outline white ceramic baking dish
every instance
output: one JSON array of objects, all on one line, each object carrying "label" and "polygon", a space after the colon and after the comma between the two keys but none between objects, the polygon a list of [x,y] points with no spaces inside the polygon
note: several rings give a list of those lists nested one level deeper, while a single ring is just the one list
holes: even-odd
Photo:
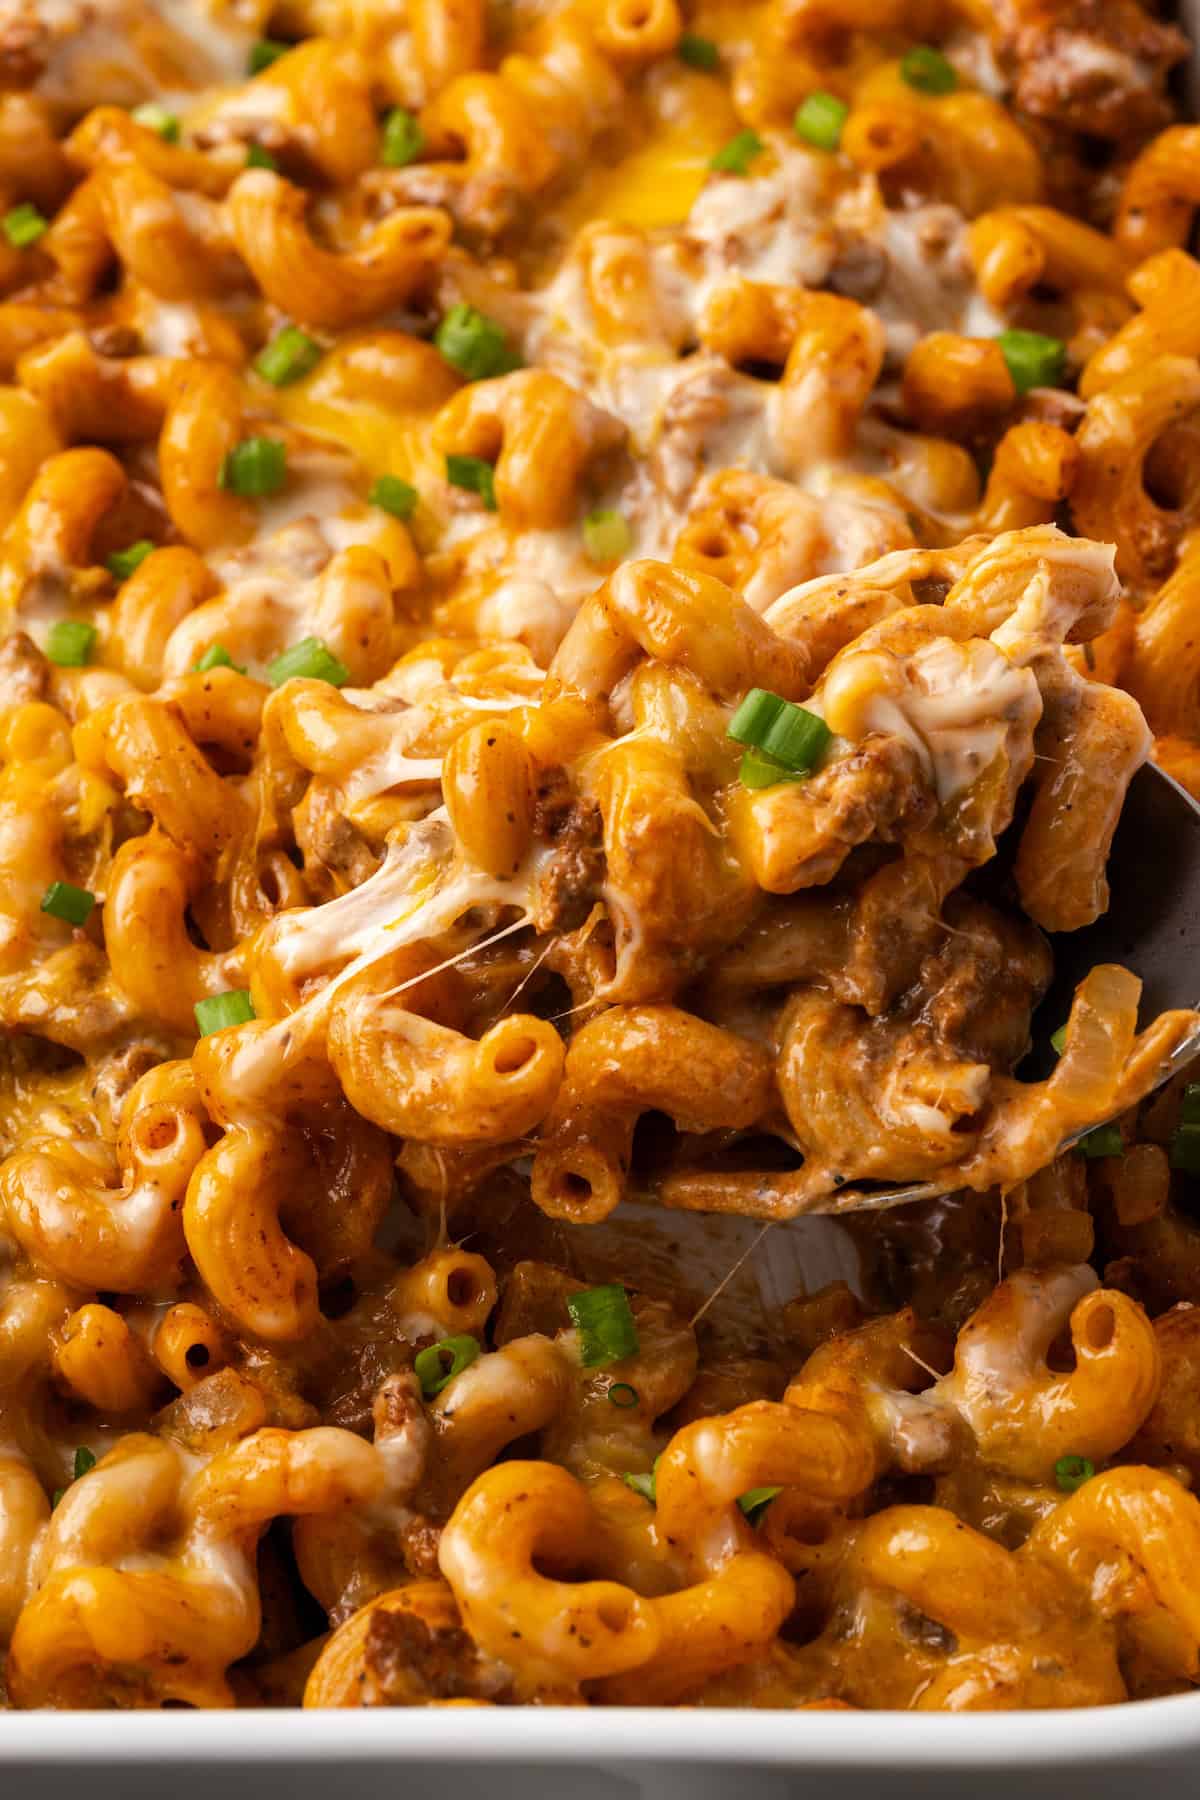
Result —
[{"label": "white ceramic baking dish", "polygon": [[[237,1800],[280,1795],[294,1800],[598,1800],[782,1800],[797,1795],[856,1800],[1158,1800],[1161,1795],[1200,1796],[1200,1698],[1200,1693],[1127,1706],[1057,1712],[954,1715],[891,1713],[540,1709],[386,1710],[355,1712],[0,1713],[0,1800]],[[749,1262],[764,1301],[797,1292],[801,1268],[809,1290],[854,1271],[849,1242],[833,1224],[815,1220],[774,1238],[770,1253]],[[706,1251],[727,1269],[752,1234],[729,1221]],[[1178,12],[1200,46],[1200,0],[1179,0]],[[1200,116],[1200,52],[1190,69],[1192,112]]]},{"label": "white ceramic baking dish", "polygon": [[541,1709],[393,1710],[301,1713],[0,1714],[0,1793],[46,1800],[239,1800],[271,1794],[300,1800],[627,1800],[780,1800],[798,1795],[858,1800],[1106,1800],[1200,1795],[1200,1694],[1129,1706],[1048,1713],[951,1715]]}]

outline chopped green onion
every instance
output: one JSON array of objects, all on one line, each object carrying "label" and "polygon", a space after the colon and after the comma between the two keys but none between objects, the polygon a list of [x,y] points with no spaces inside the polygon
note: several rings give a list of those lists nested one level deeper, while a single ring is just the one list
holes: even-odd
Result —
[{"label": "chopped green onion", "polygon": [[251,143],[247,149],[245,167],[250,168],[260,168],[272,171],[277,171],[278,165],[273,155],[267,150],[257,143]]},{"label": "chopped green onion", "polygon": [[1122,1156],[1124,1152],[1124,1141],[1119,1127],[1115,1124],[1108,1124],[1096,1128],[1084,1135],[1075,1146],[1077,1153],[1089,1159]]},{"label": "chopped green onion", "polygon": [[768,730],[788,703],[779,696],[767,691],[755,688],[749,690],[737,708],[727,728],[727,736],[744,745],[755,747],[760,746]]},{"label": "chopped green onion", "polygon": [[609,1403],[621,1410],[631,1409],[638,1406],[640,1398],[636,1389],[630,1383],[619,1382],[610,1385],[607,1392]]},{"label": "chopped green onion", "polygon": [[449,1337],[420,1351],[414,1360],[413,1368],[426,1398],[433,1398],[478,1358],[481,1352],[480,1344],[475,1337],[466,1334]]},{"label": "chopped green onion", "polygon": [[752,1489],[741,1495],[738,1500],[738,1506],[751,1524],[756,1525],[771,1502],[783,1490],[778,1486],[765,1486]]},{"label": "chopped green onion", "polygon": [[66,1489],[61,1488],[53,1491],[52,1499],[51,1503],[52,1511],[56,1510],[61,1501],[65,1497]]},{"label": "chopped green onion", "polygon": [[123,550],[115,552],[105,559],[105,566],[119,580],[128,579],[154,550],[156,546],[149,540],[138,540]]},{"label": "chopped green onion", "polygon": [[1187,1126],[1200,1126],[1200,1083],[1191,1083],[1185,1086],[1181,1102],[1180,1115],[1180,1123]]},{"label": "chopped green onion", "polygon": [[40,903],[40,911],[76,927],[83,927],[97,902],[95,895],[68,882],[55,880],[47,888]]},{"label": "chopped green onion", "polygon": [[1010,329],[999,334],[997,340],[1017,392],[1022,395],[1037,386],[1059,386],[1065,374],[1066,360],[1066,345],[1062,340],[1033,331]]},{"label": "chopped green onion", "polygon": [[273,495],[281,490],[286,480],[286,446],[277,439],[261,436],[246,438],[225,455],[220,468],[219,487],[245,498],[261,498]]},{"label": "chopped green onion", "polygon": [[399,477],[390,474],[381,476],[372,484],[368,494],[369,503],[376,506],[402,521],[407,521],[412,515],[419,500],[418,489]]},{"label": "chopped green onion", "polygon": [[796,135],[813,146],[828,151],[835,151],[839,147],[845,122],[849,113],[849,106],[836,96],[823,90],[809,94],[795,113],[793,123]]},{"label": "chopped green onion", "polygon": [[580,1335],[582,1366],[589,1367],[620,1361],[637,1354],[639,1347],[638,1333],[625,1288],[618,1284],[605,1284],[586,1289],[567,1298],[567,1310]]},{"label": "chopped green onion", "polygon": [[737,134],[723,145],[710,159],[709,167],[712,171],[733,173],[743,175],[748,172],[749,165],[766,147],[755,131],[748,129]]},{"label": "chopped green onion", "polygon": [[655,1457],[650,1473],[624,1473],[621,1479],[636,1493],[653,1505],[657,1504],[656,1485],[657,1471],[662,1459],[661,1453]]},{"label": "chopped green onion", "polygon": [[1065,1047],[1067,1032],[1067,1025],[1063,1024],[1051,1035],[1050,1042],[1057,1056],[1061,1056]]},{"label": "chopped green onion", "polygon": [[906,84],[919,92],[940,96],[954,92],[958,84],[957,72],[942,52],[932,46],[920,45],[909,50],[901,60],[900,73]]},{"label": "chopped green onion", "polygon": [[632,543],[632,532],[625,518],[616,508],[601,508],[589,513],[583,521],[583,535],[585,552],[591,562],[603,566],[615,564],[628,554]]},{"label": "chopped green onion", "polygon": [[210,645],[193,667],[193,672],[206,673],[216,668],[227,667],[243,674],[247,672],[244,666],[235,664],[229,652],[224,646],[218,642]]},{"label": "chopped green onion", "polygon": [[135,123],[154,132],[165,141],[173,144],[178,142],[180,137],[180,119],[157,102],[147,102],[133,109],[131,116]]},{"label": "chopped green onion", "polygon": [[693,33],[684,33],[677,44],[677,56],[689,66],[706,71],[711,72],[718,68],[720,60],[718,45],[712,39]]},{"label": "chopped green onion", "polygon": [[762,743],[756,746],[765,756],[779,762],[794,773],[810,773],[818,767],[833,737],[823,718],[802,707],[787,703],[784,710],[772,722]]},{"label": "chopped green onion", "polygon": [[204,1037],[226,1028],[252,1021],[256,1016],[249,990],[230,990],[218,995],[205,998],[194,1005],[194,1012],[199,1034]]},{"label": "chopped green onion", "polygon": [[743,754],[739,767],[739,779],[742,785],[752,790],[763,789],[793,778],[791,771],[771,758],[766,757],[756,750],[748,750]]},{"label": "chopped green onion", "polygon": [[249,53],[248,68],[250,75],[258,75],[294,48],[294,44],[263,38],[253,44]]},{"label": "chopped green onion", "polygon": [[384,119],[380,156],[383,164],[390,167],[403,167],[412,163],[418,156],[424,146],[424,132],[417,117],[402,107],[393,107]]},{"label": "chopped green onion", "polygon": [[59,620],[51,626],[47,635],[46,654],[51,663],[64,667],[82,667],[88,663],[97,634],[96,627],[83,621],[73,620]]},{"label": "chopped green onion", "polygon": [[1091,1460],[1079,1455],[1066,1455],[1056,1461],[1054,1469],[1057,1487],[1064,1493],[1073,1493],[1095,1475],[1095,1466]]},{"label": "chopped green onion", "polygon": [[476,493],[488,511],[497,510],[494,486],[494,465],[474,456],[446,455],[446,476],[451,485]]},{"label": "chopped green onion", "polygon": [[487,379],[509,372],[520,366],[520,358],[509,348],[504,330],[497,322],[464,302],[451,307],[441,320],[434,335],[434,343],[450,366],[470,381]]},{"label": "chopped green onion", "polygon": [[36,243],[48,228],[48,221],[32,203],[26,202],[13,207],[4,215],[2,223],[6,239],[13,248],[26,248]]},{"label": "chopped green onion", "polygon": [[625,1473],[622,1477],[624,1483],[652,1505],[656,1505],[656,1487],[655,1472],[646,1473]]},{"label": "chopped green onion", "polygon": [[1169,1162],[1172,1169],[1192,1175],[1200,1175],[1200,1125],[1184,1122],[1179,1125],[1172,1137],[1169,1148]]},{"label": "chopped green onion", "polygon": [[267,666],[266,675],[271,685],[276,687],[293,678],[311,679],[327,682],[336,687],[344,686],[350,679],[350,670],[327,647],[320,639],[310,636],[283,652]]},{"label": "chopped green onion", "polygon": [[273,386],[282,387],[301,379],[313,370],[323,354],[322,346],[297,326],[288,326],[281,330],[260,352],[253,364],[255,371]]},{"label": "chopped green onion", "polygon": [[[819,716],[776,695],[760,689],[752,689],[741,702],[727,728],[727,735],[733,740],[761,753],[768,763],[773,762],[792,775],[808,774],[818,766],[832,738],[829,728]],[[769,785],[765,780],[758,785]]]}]

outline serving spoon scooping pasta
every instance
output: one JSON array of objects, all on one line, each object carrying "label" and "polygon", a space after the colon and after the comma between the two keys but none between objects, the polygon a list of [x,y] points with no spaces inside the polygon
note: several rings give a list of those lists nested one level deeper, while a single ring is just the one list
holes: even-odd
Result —
[{"label": "serving spoon scooping pasta", "polygon": [[[1053,936],[1054,976],[1034,1018],[1034,1046],[1019,1068],[1022,1077],[1040,1081],[1050,1074],[1056,1056],[1051,1037],[1068,1016],[1075,990],[1092,969],[1102,964],[1120,964],[1141,980],[1140,1025],[1145,1025],[1163,1012],[1200,1006],[1200,803],[1154,763],[1146,763],[1130,784],[1108,861],[1109,907],[1089,928]],[[929,1198],[951,1190],[956,1184],[937,1180],[854,1194],[853,1209],[881,1209]],[[1200,1025],[1163,1062],[1156,1085],[1160,1085],[1200,1052]],[[847,1210],[848,1196],[834,1194],[804,1210],[815,1213]],[[1059,1148],[1064,1150],[1107,1120],[1099,1117],[1070,1135]]]}]

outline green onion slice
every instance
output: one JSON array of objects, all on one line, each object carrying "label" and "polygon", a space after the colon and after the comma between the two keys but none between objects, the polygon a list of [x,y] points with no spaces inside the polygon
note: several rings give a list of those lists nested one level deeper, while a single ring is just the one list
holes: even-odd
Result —
[{"label": "green onion slice", "polygon": [[91,1450],[84,1446],[80,1446],[75,1451],[73,1467],[75,1481],[81,1479],[96,1466],[97,1458]]},{"label": "green onion slice", "polygon": [[402,521],[407,521],[413,514],[419,499],[418,490],[408,482],[394,475],[386,474],[376,479],[368,493],[368,502]]},{"label": "green onion slice", "polygon": [[278,167],[277,161],[270,152],[257,143],[251,143],[247,149],[245,167],[250,168],[260,168],[272,171],[277,171]]},{"label": "green onion slice", "polygon": [[469,456],[447,454],[446,459],[446,475],[450,484],[478,495],[487,510],[496,512],[497,508],[494,486],[494,469],[492,464],[480,458]]},{"label": "green onion slice", "polygon": [[478,1358],[481,1352],[480,1344],[475,1337],[466,1334],[449,1337],[420,1351],[414,1359],[413,1368],[426,1398],[433,1398]]},{"label": "green onion slice", "polygon": [[157,102],[147,102],[133,109],[130,117],[139,125],[154,132],[168,143],[178,143],[180,136],[180,119]]},{"label": "green onion slice", "polygon": [[415,115],[401,107],[393,107],[384,119],[380,156],[381,162],[388,167],[403,167],[412,163],[419,155],[425,143],[423,128]]},{"label": "green onion slice", "polygon": [[785,702],[785,710],[778,714],[769,727],[764,741],[756,747],[764,754],[796,773],[810,773],[818,767],[832,739],[832,734],[822,718],[802,707]]},{"label": "green onion slice", "polygon": [[792,772],[781,764],[755,750],[746,750],[739,765],[739,779],[742,785],[753,790],[763,789],[793,779]]},{"label": "green onion slice", "polygon": [[54,623],[47,634],[46,655],[51,662],[60,667],[81,667],[88,664],[97,635],[96,627],[84,621],[72,620],[61,620]]},{"label": "green onion slice", "polygon": [[822,150],[834,151],[839,148],[843,129],[849,113],[849,106],[836,96],[824,91],[817,91],[807,96],[795,114],[793,124],[796,135],[804,141]]},{"label": "green onion slice", "polygon": [[698,34],[684,32],[677,45],[677,54],[680,59],[691,67],[711,72],[718,68],[720,60],[718,44],[711,39]]},{"label": "green onion slice", "polygon": [[1076,1152],[1089,1160],[1106,1157],[1116,1157],[1124,1155],[1124,1141],[1119,1127],[1115,1123],[1097,1127],[1081,1138],[1075,1146]]},{"label": "green onion slice", "polygon": [[509,372],[520,366],[520,358],[509,348],[505,332],[497,322],[464,302],[450,308],[440,322],[434,336],[434,343],[446,361],[460,374],[470,381],[487,379]]},{"label": "green onion slice", "polygon": [[279,332],[260,352],[253,365],[257,373],[272,385],[281,387],[299,380],[312,371],[322,356],[322,345],[296,326],[288,326]]},{"label": "green onion slice", "polygon": [[783,698],[768,691],[754,688],[747,693],[737,708],[727,728],[727,735],[736,742],[753,747],[760,747],[770,727],[788,704]]},{"label": "green onion slice", "polygon": [[1079,1455],[1066,1455],[1056,1461],[1054,1469],[1056,1483],[1061,1492],[1073,1493],[1095,1475],[1095,1466],[1091,1460]]},{"label": "green onion slice", "polygon": [[252,1021],[256,1016],[249,990],[231,990],[224,993],[206,998],[195,1004],[194,1011],[199,1034],[204,1037],[226,1028]]},{"label": "green onion slice", "polygon": [[13,248],[27,248],[37,242],[48,228],[48,221],[34,204],[28,201],[11,208],[3,217],[2,224],[5,237]]},{"label": "green onion slice", "polygon": [[656,1491],[655,1472],[646,1473],[624,1473],[622,1479],[626,1485],[652,1505],[656,1505]]},{"label": "green onion slice", "polygon": [[119,580],[125,580],[135,572],[156,547],[150,540],[138,540],[123,550],[115,552],[105,559],[105,567]]},{"label": "green onion slice", "polygon": [[958,76],[955,69],[942,52],[932,46],[920,45],[909,50],[901,60],[900,73],[905,83],[917,91],[942,97],[954,91],[958,85]]},{"label": "green onion slice", "polygon": [[250,75],[257,75],[296,47],[290,43],[264,38],[253,43],[249,54],[248,67]]},{"label": "green onion slice", "polygon": [[711,158],[709,166],[713,171],[745,175],[748,171],[750,163],[765,149],[764,143],[755,131],[748,129],[737,134],[723,145]]},{"label": "green onion slice", "polygon": [[1067,1032],[1067,1026],[1064,1022],[1051,1036],[1050,1043],[1056,1054],[1060,1056],[1065,1048]]},{"label": "green onion slice", "polygon": [[623,1360],[638,1353],[639,1338],[626,1290],[619,1284],[607,1284],[586,1289],[567,1298],[567,1310],[580,1336],[582,1366],[591,1367]]},{"label": "green onion slice", "polygon": [[752,1525],[757,1525],[769,1505],[782,1490],[780,1486],[765,1486],[752,1489],[741,1495],[738,1500],[738,1506]]},{"label": "green onion slice", "polygon": [[350,670],[317,637],[308,637],[282,653],[267,666],[266,676],[272,686],[279,686],[289,679],[298,678],[325,681],[336,687],[344,686],[350,679]]},{"label": "green onion slice", "polygon": [[194,666],[193,672],[206,673],[219,667],[228,667],[239,673],[246,673],[245,667],[234,663],[230,654],[224,646],[218,642],[209,646]]},{"label": "green onion slice", "polygon": [[996,338],[1018,394],[1023,394],[1036,387],[1061,385],[1066,367],[1066,345],[1062,340],[1033,331],[1009,328]]},{"label": "green onion slice", "polygon": [[263,436],[255,436],[243,440],[226,454],[219,469],[219,488],[245,498],[260,498],[272,496],[283,488],[286,478],[286,447],[280,440]]},{"label": "green onion slice", "polygon": [[610,1385],[607,1391],[608,1399],[611,1404],[621,1410],[629,1410],[638,1406],[640,1399],[638,1392],[630,1383],[618,1382]]},{"label": "green onion slice", "polygon": [[78,928],[85,925],[96,903],[95,895],[68,882],[55,880],[47,888],[40,903],[40,911]]},{"label": "green onion slice", "polygon": [[585,552],[591,562],[604,567],[615,564],[628,554],[632,544],[632,531],[621,512],[612,508],[601,508],[593,511],[585,517],[582,528]]},{"label": "green onion slice", "polygon": [[819,764],[832,740],[832,734],[823,719],[806,709],[764,690],[752,689],[738,707],[727,729],[728,736],[794,775],[811,773]]}]

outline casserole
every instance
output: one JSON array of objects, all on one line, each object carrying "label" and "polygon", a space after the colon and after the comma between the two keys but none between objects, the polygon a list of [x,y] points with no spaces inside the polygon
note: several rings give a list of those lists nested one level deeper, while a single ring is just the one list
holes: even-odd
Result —
[{"label": "casserole", "polygon": [[[572,1714],[557,1715],[547,1714],[525,1715],[524,1719],[513,1719],[511,1725],[512,1740],[529,1746],[535,1733],[542,1733],[546,1743],[539,1747],[545,1757],[562,1757],[567,1754],[563,1738],[572,1736]],[[1101,1714],[1101,1724],[1112,1723],[1115,1735],[1128,1744],[1134,1744],[1141,1753],[1141,1769],[1146,1768],[1146,1738],[1141,1732],[1151,1732],[1150,1724],[1137,1732],[1122,1722],[1132,1716],[1140,1722],[1143,1713],[1148,1720],[1159,1715],[1166,1717],[1182,1717],[1186,1716],[1187,1700],[1180,1701],[1152,1701],[1138,1709],[1134,1714]],[[727,1729],[727,1721],[703,1719],[687,1719],[683,1733],[678,1738],[663,1734],[655,1740],[660,1748],[660,1754],[668,1762],[681,1756],[686,1745],[690,1755],[704,1752],[692,1750],[705,1733],[712,1733],[712,1745],[719,1741],[717,1733]],[[473,1717],[465,1717],[459,1721],[455,1721],[461,1728],[461,1741],[466,1743],[466,1732],[474,1733],[479,1727],[479,1742],[481,1755],[500,1755],[500,1743],[509,1727],[509,1721],[487,1721],[496,1734],[489,1738],[488,1731]],[[779,1728],[784,1721],[747,1716],[744,1729],[755,1734],[761,1748],[758,1753],[769,1760],[767,1746],[773,1751],[775,1744],[786,1742]],[[261,1722],[256,1714],[243,1714],[237,1723],[245,1733],[254,1732],[256,1741],[266,1746],[274,1746],[277,1741],[272,1734],[272,1723]],[[649,1745],[648,1733],[658,1727],[651,1715],[631,1715],[628,1725],[628,1742],[635,1745],[643,1737]],[[324,1741],[314,1732],[311,1741],[314,1758],[319,1756],[318,1743],[323,1742],[329,1747],[329,1755],[340,1755],[340,1744],[345,1741],[339,1737],[336,1728],[337,1721],[321,1721],[311,1721],[314,1727],[329,1723],[329,1730]],[[1114,1757],[1119,1758],[1115,1752],[1111,1756],[1103,1730],[1097,1729],[1096,1735],[1087,1734],[1096,1749],[1093,1754],[1097,1764],[1104,1764],[1106,1773],[1114,1767]],[[813,1718],[812,1746],[819,1744],[822,1733],[828,1735],[829,1745],[834,1743],[838,1724],[845,1723],[834,1717],[830,1719],[817,1719]],[[372,1741],[366,1733],[380,1731],[383,1721],[354,1721],[360,1729],[353,1742],[360,1748]],[[1026,1729],[1022,1733],[1022,1744],[1031,1744],[1036,1729],[1044,1723],[1049,1726],[1057,1721],[1050,1719],[1031,1719],[1023,1722]],[[20,1734],[27,1721],[10,1720],[4,1723],[13,1725],[13,1734],[9,1740],[13,1745],[14,1755],[22,1755],[20,1748]],[[426,1741],[425,1734],[430,1728],[430,1719],[423,1719],[420,1726],[408,1734],[408,1743],[421,1744]],[[129,1784],[137,1779],[127,1766],[120,1764],[113,1771],[112,1780]],[[626,1728],[626,1715],[613,1712],[610,1716],[620,1733]],[[956,1762],[953,1778],[959,1777],[962,1768],[973,1768],[973,1762]],[[841,1763],[838,1778],[853,1779],[853,1761],[843,1774]],[[1000,1728],[1000,1720],[983,1722],[987,1730],[994,1732]],[[692,1787],[701,1778],[690,1770],[685,1776]],[[573,1786],[580,1786],[582,1791],[587,1791],[580,1777],[570,1777]],[[837,1238],[833,1238],[829,1255],[837,1257]],[[151,1735],[161,1722],[149,1723],[152,1727],[145,1740],[153,1743]],[[669,1791],[670,1772],[665,1770],[661,1777],[667,1785],[665,1791]],[[1184,1755],[1187,1744],[1186,1737],[1180,1737],[1180,1755]],[[199,1721],[187,1721],[187,1731],[196,1730]],[[1055,1757],[1049,1740],[1046,1747],[1048,1757]],[[103,1778],[108,1781],[108,1768],[113,1768],[106,1758],[106,1771]],[[727,1779],[727,1769],[721,1769],[719,1780]],[[296,1779],[301,1781],[306,1771],[299,1769]],[[982,1737],[987,1737],[985,1732],[978,1735],[977,1742],[982,1742]],[[309,1721],[302,1721],[302,1725],[307,1733]],[[98,1738],[94,1740],[98,1751],[102,1740]],[[993,1737],[990,1741],[989,1756],[992,1744],[1000,1740]],[[951,1735],[946,1735],[946,1745],[953,1741]],[[952,1721],[952,1730],[957,1730],[958,1721]],[[819,1242],[818,1234],[813,1232],[813,1242]],[[969,1756],[973,1758],[978,1752],[972,1749]],[[133,1791],[129,1785],[121,1791]],[[122,1742],[129,1741],[122,1732]],[[1121,1778],[1118,1768],[1114,1778]],[[911,1721],[902,1721],[905,1728]],[[667,1733],[666,1723],[661,1731]],[[260,1725],[262,1736],[257,1737]],[[621,1778],[621,1771],[617,1771],[617,1778]],[[132,1728],[141,1728],[139,1722]],[[418,1777],[414,1770],[414,1783]],[[126,1726],[126,1732],[130,1732],[130,1726]],[[971,1722],[978,1730],[976,1721]],[[454,1732],[455,1737],[459,1737],[459,1732]],[[966,1745],[966,1734],[962,1740]],[[817,1755],[817,1750],[813,1750],[813,1755]],[[709,1762],[709,1757],[705,1757],[705,1762]]]}]

